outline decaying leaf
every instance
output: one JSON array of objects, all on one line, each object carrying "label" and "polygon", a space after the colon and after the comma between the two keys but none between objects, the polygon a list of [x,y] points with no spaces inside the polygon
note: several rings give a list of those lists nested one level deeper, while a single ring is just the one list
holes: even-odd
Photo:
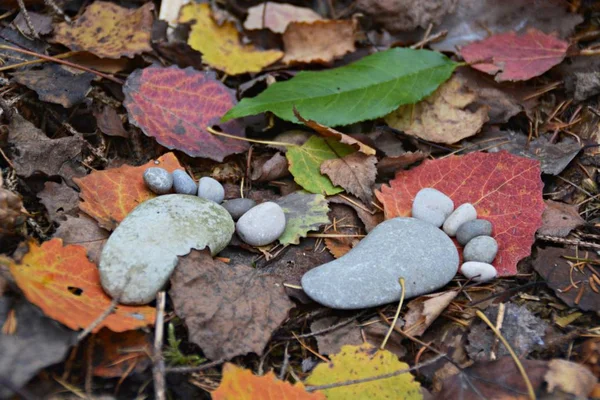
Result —
[{"label": "decaying leaf", "polygon": [[228,265],[213,259],[208,251],[192,250],[188,255],[181,257],[175,272],[171,278],[171,288],[169,293],[173,301],[176,314],[185,321],[189,332],[189,340],[199,345],[208,358],[214,360],[222,358],[229,359],[252,352],[261,355],[273,332],[287,318],[288,312],[294,305],[285,294],[284,287],[271,275],[244,265]]},{"label": "decaying leaf", "polygon": [[423,0],[416,2],[409,0],[357,0],[357,8],[370,16],[377,23],[390,32],[407,31],[411,31],[419,27],[426,28],[431,24],[437,25],[444,20],[444,16],[453,12],[459,0]]},{"label": "decaying leaf", "polygon": [[151,354],[152,342],[150,335],[141,331],[132,331],[117,333],[104,329],[94,336],[95,344],[92,364],[93,366],[93,374],[100,377],[109,378],[122,377],[130,373],[138,373],[142,372],[151,365],[151,360],[148,354]]},{"label": "decaying leaf", "polygon": [[354,149],[350,146],[339,142],[333,138],[322,138],[314,136],[301,146],[296,146],[290,147],[286,153],[286,157],[289,163],[289,171],[294,177],[295,182],[311,193],[330,195],[342,192],[344,189],[333,185],[329,178],[321,174],[320,168],[322,163],[327,160],[343,157],[354,152]]},{"label": "decaying leaf", "polygon": [[577,363],[559,359],[553,359],[548,362],[548,370],[544,377],[545,380],[548,385],[547,392],[552,394],[557,388],[561,391],[575,396],[578,398],[587,398],[598,382],[598,379],[585,367]]},{"label": "decaying leaf", "polygon": [[393,175],[400,170],[405,169],[409,166],[423,160],[427,158],[429,154],[425,152],[418,150],[414,152],[406,152],[400,155],[396,156],[391,156],[385,157],[377,162],[377,173],[380,175]]},{"label": "decaying leaf", "polygon": [[113,107],[106,105],[101,105],[100,107],[94,110],[94,117],[96,118],[96,122],[101,132],[109,136],[116,136],[125,138],[129,138],[130,136],[129,132],[126,131],[123,126],[123,122],[121,118],[117,112]]},{"label": "decaying leaf", "polygon": [[457,295],[459,291],[447,291],[444,292],[421,296],[411,301],[407,305],[408,311],[404,317],[405,323],[403,331],[412,336],[421,336],[429,326],[437,319],[450,303]]},{"label": "decaying leaf", "polygon": [[58,64],[50,64],[39,70],[29,70],[21,72],[17,72],[13,74],[13,80],[18,83],[23,85],[36,92],[42,101],[59,104],[66,108],[70,108],[84,100],[91,87],[91,82],[95,76],[94,74],[67,68]]},{"label": "decaying leaf", "polygon": [[289,24],[283,36],[283,42],[285,51],[285,55],[281,62],[288,64],[304,64],[317,63],[326,65],[348,53],[355,51],[355,38],[356,22],[353,20],[318,20],[310,22],[293,22]]},{"label": "decaying leaf", "polygon": [[284,245],[293,244],[299,244],[301,238],[306,237],[309,231],[317,230],[324,224],[329,224],[327,200],[320,194],[313,194],[302,191],[298,191],[277,199],[276,203],[280,205],[284,212],[286,217],[286,227],[284,232],[279,238],[279,242]]},{"label": "decaying leaf", "polygon": [[[39,245],[32,241],[28,245],[29,249],[19,262],[12,262],[9,266],[12,276],[29,301],[42,309],[46,315],[74,330],[85,329],[110,307],[111,300],[104,292],[101,286],[97,267],[87,259],[85,247],[74,245],[63,246],[62,239],[52,239]],[[104,327],[116,332],[131,330],[154,324],[155,318],[155,309],[147,306],[136,307],[120,305],[99,324],[92,332],[97,332]]]},{"label": "decaying leaf", "polygon": [[574,229],[581,225],[585,224],[585,220],[579,214],[577,205],[572,205],[550,200],[545,200],[546,207],[542,215],[542,226],[538,229],[537,234],[561,237],[566,237]]},{"label": "decaying leaf", "polygon": [[171,172],[182,167],[173,153],[168,153],[155,160],[141,166],[135,167],[127,165],[102,171],[95,171],[86,176],[75,181],[81,190],[80,197],[81,201],[79,207],[83,211],[96,220],[101,227],[108,230],[113,230],[136,206],[145,201],[156,196],[146,186],[143,180],[143,172],[150,167],[161,167]]},{"label": "decaying leaf", "polygon": [[329,202],[348,205],[354,209],[364,225],[367,232],[369,232],[380,223],[384,221],[384,214],[377,209],[370,210],[372,209],[370,203],[368,206],[361,203],[359,199],[349,196],[336,195],[332,197],[328,197]]},{"label": "decaying leaf", "polygon": [[[368,344],[357,346],[344,346],[340,353],[331,356],[331,363],[320,363],[305,381],[306,385],[315,386],[366,378],[409,368],[407,364],[399,361],[393,353],[385,350],[380,350]],[[392,398],[412,400],[423,399],[420,390],[420,385],[409,372],[391,378],[322,390],[329,400],[380,398]]]},{"label": "decaying leaf", "polygon": [[383,205],[386,219],[400,216],[407,217],[411,215],[412,203],[419,189],[431,187],[437,189],[449,196],[456,206],[468,202],[474,205],[480,218],[490,221],[493,226],[493,236],[500,246],[494,264],[500,276],[513,275],[517,273],[517,263],[523,258],[530,255],[535,233],[542,223],[542,213],[545,206],[543,202],[541,174],[539,162],[525,158],[512,155],[506,152],[488,153],[475,152],[462,156],[451,156],[443,159],[426,160],[419,166],[407,171],[399,171],[394,180],[390,181],[390,186],[383,185],[380,191],[376,191],[376,196]]},{"label": "decaying leaf", "polygon": [[270,2],[265,2],[249,8],[248,9],[248,15],[244,23],[244,28],[248,30],[267,29],[275,33],[284,33],[289,24],[293,22],[310,22],[322,19],[320,15],[311,9],[304,7],[300,7],[289,4]]},{"label": "decaying leaf", "polygon": [[254,72],[259,72],[265,67],[281,59],[284,54],[277,50],[260,51],[251,45],[241,45],[239,35],[234,23],[227,21],[219,26],[213,19],[209,4],[192,3],[183,7],[180,12],[179,23],[192,23],[188,44],[194,49],[203,53],[203,62],[230,75],[235,75]]},{"label": "decaying leaf", "polygon": [[16,330],[11,334],[0,333],[0,374],[2,381],[0,388],[0,398],[9,398],[14,394],[10,389],[19,389],[41,370],[46,367],[64,360],[68,353],[69,348],[73,345],[76,339],[75,333],[44,316],[40,310],[22,298],[16,300],[10,297],[0,297],[0,326],[4,326],[8,318],[16,318]]},{"label": "decaying leaf", "polygon": [[259,182],[266,182],[282,178],[289,175],[287,159],[278,152],[271,156],[266,155],[264,156],[253,157],[252,161],[251,180]]},{"label": "decaying leaf", "polygon": [[[228,155],[245,151],[248,147],[246,142],[212,135],[206,128],[219,124],[219,120],[225,111],[236,104],[235,93],[215,78],[215,74],[211,72],[201,72],[191,68],[181,69],[175,66],[166,68],[152,66],[147,68],[135,71],[129,75],[124,87],[125,100],[124,104],[128,111],[130,122],[141,128],[146,135],[153,137],[162,145],[170,149],[180,150],[193,157],[206,157],[220,162]],[[243,136],[243,128],[236,121],[219,125],[228,133],[238,136]]]},{"label": "decaying leaf", "polygon": [[37,196],[48,212],[49,220],[59,224],[66,219],[68,215],[76,214],[78,209],[79,197],[79,193],[64,183],[58,183],[49,181],[44,184],[44,188]]},{"label": "decaying leaf", "polygon": [[324,400],[327,398],[323,394],[318,392],[313,393],[309,393],[304,390],[304,386],[300,381],[294,385],[277,379],[272,370],[263,376],[256,376],[249,370],[237,366],[231,363],[226,363],[223,368],[223,377],[217,390],[211,393],[211,399],[216,400]]},{"label": "decaying leaf", "polygon": [[360,152],[356,152],[340,158],[335,158],[324,161],[321,165],[320,171],[329,177],[332,183],[343,188],[348,192],[358,197],[365,203],[369,204],[373,199],[373,194],[372,187],[375,182],[377,171],[376,165],[378,159],[374,156],[368,156]]},{"label": "decaying leaf", "polygon": [[[462,57],[474,68],[495,76],[497,81],[516,81],[527,80],[540,75],[564,60],[569,43],[551,35],[545,34],[535,29],[530,29],[520,36],[513,32],[497,34],[481,41],[470,44],[462,48],[460,52]],[[489,58],[492,62],[486,62]]]},{"label": "decaying leaf", "polygon": [[97,265],[99,264],[102,250],[110,234],[110,232],[100,227],[97,222],[86,214],[83,213],[78,216],[67,215],[64,221],[62,221],[53,236],[55,238],[59,238],[63,240],[63,244],[67,245],[70,244],[79,245],[85,248],[90,261]]},{"label": "decaying leaf", "polygon": [[56,26],[54,40],[76,51],[88,51],[100,57],[117,59],[123,56],[132,58],[136,55],[153,50],[150,44],[154,5],[151,1],[146,3],[142,7],[135,9],[124,8],[110,2],[102,1],[95,1],[87,7],[82,15],[72,24],[68,22],[61,23]]},{"label": "decaying leaf", "polygon": [[474,103],[477,99],[477,95],[463,85],[460,79],[452,78],[443,84],[430,96],[414,105],[405,105],[385,117],[385,121],[389,126],[426,140],[439,143],[453,144],[467,137],[475,135],[488,119],[488,107],[481,105],[474,107]]}]

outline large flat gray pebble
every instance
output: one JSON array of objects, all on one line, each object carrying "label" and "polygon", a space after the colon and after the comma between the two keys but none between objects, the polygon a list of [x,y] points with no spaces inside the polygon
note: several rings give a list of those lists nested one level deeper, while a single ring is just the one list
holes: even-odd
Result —
[{"label": "large flat gray pebble", "polygon": [[146,169],[143,175],[143,179],[147,187],[153,192],[157,194],[165,194],[170,192],[173,185],[173,178],[171,174],[166,170],[162,168],[156,167],[151,167]]},{"label": "large flat gray pebble", "polygon": [[286,225],[286,219],[283,209],[277,204],[273,202],[264,202],[252,208],[241,217],[236,224],[236,231],[241,240],[253,246],[263,246],[271,243],[278,239],[284,232]]},{"label": "large flat gray pebble", "polygon": [[463,251],[463,257],[465,261],[475,261],[487,263],[491,263],[494,259],[498,251],[498,245],[496,240],[489,236],[478,236],[468,242]]},{"label": "large flat gray pebble", "polygon": [[444,232],[428,223],[414,218],[399,218],[385,221],[376,227],[349,252],[340,258],[309,271],[302,277],[302,286],[307,295],[320,304],[337,309],[357,309],[377,306],[400,300],[401,288],[398,281],[401,276],[405,279],[406,299],[431,292],[444,286],[454,277],[458,269],[459,259],[457,250],[453,242]]},{"label": "large flat gray pebble", "polygon": [[454,237],[459,227],[463,224],[469,221],[477,219],[477,212],[473,205],[469,203],[464,203],[451,213],[443,224],[443,229],[449,236]]},{"label": "large flat gray pebble", "polygon": [[497,272],[495,268],[490,264],[486,263],[473,261],[469,261],[462,264],[460,270],[461,274],[470,279],[476,282],[483,282],[491,280],[497,276]]},{"label": "large flat gray pebble", "polygon": [[178,257],[187,254],[192,249],[200,250],[208,247],[213,255],[225,248],[229,243],[234,231],[234,223],[228,212],[222,207],[211,201],[194,196],[174,194],[155,197],[139,205],[122,221],[109,238],[102,251],[99,268],[102,287],[109,295],[125,304],[144,304],[153,301],[156,294],[166,283],[178,262]]},{"label": "large flat gray pebble", "polygon": [[492,232],[492,225],[489,221],[481,219],[476,219],[467,222],[461,225],[458,229],[456,233],[456,238],[459,243],[464,246],[472,239],[478,236],[491,236]]},{"label": "large flat gray pebble", "polygon": [[412,207],[412,217],[428,222],[436,227],[440,227],[452,212],[454,208],[454,203],[450,198],[438,190],[431,188],[424,188],[419,191],[415,197]]},{"label": "large flat gray pebble", "polygon": [[225,194],[224,187],[216,180],[210,177],[204,177],[200,179],[198,186],[198,196],[212,201],[218,204],[222,203]]},{"label": "large flat gray pebble", "polygon": [[177,170],[172,173],[173,179],[173,187],[175,192],[180,194],[195,195],[197,192],[197,186],[193,179],[183,170]]},{"label": "large flat gray pebble", "polygon": [[238,198],[236,199],[232,199],[224,202],[222,205],[230,214],[235,222],[236,221],[249,210],[255,206],[256,206],[256,202],[254,200],[247,198]]}]

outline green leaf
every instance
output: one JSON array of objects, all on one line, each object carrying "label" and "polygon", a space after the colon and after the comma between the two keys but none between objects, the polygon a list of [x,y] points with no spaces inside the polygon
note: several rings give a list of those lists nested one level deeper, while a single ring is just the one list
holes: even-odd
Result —
[{"label": "green leaf", "polygon": [[328,195],[332,195],[345,191],[340,187],[334,186],[328,177],[321,174],[320,168],[323,161],[342,157],[355,152],[355,149],[348,145],[340,143],[334,138],[322,138],[317,136],[313,136],[301,146],[289,146],[286,155],[288,160],[290,173],[294,176],[294,180],[307,191],[312,193]]},{"label": "green leaf", "polygon": [[314,120],[326,126],[346,125],[383,116],[405,104],[413,104],[434,92],[440,84],[447,80],[458,65],[440,53],[426,50],[416,50],[401,48],[395,48],[386,51],[375,53],[349,65],[324,71],[302,71],[290,80],[273,84],[256,97],[244,99],[225,114],[221,121],[257,114],[268,111],[287,121],[297,121],[293,113],[294,106],[304,118]]},{"label": "green leaf", "polygon": [[312,194],[302,191],[296,191],[275,201],[282,207],[286,217],[286,228],[279,240],[282,245],[293,244],[299,244],[301,238],[306,237],[308,232],[314,230],[318,230],[322,225],[330,222],[328,216],[329,209],[325,197],[319,194]]}]

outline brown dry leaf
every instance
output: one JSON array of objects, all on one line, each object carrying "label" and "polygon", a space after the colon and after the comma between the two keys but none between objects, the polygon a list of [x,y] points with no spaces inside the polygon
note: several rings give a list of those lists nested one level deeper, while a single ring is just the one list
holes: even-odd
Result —
[{"label": "brown dry leaf", "polygon": [[81,162],[83,158],[82,153],[88,143],[81,137],[77,136],[65,137],[57,139],[50,139],[40,130],[20,115],[15,114],[10,122],[9,128],[8,143],[13,146],[10,150],[11,160],[18,175],[27,178],[38,172],[51,176],[60,176],[70,183],[72,178],[85,175],[86,171]]},{"label": "brown dry leaf", "polygon": [[265,2],[249,8],[247,17],[244,23],[244,28],[248,30],[268,29],[275,33],[284,33],[289,24],[293,22],[310,22],[323,19],[321,16],[310,8],[294,6],[290,4],[286,4],[270,2]]},{"label": "brown dry leaf", "polygon": [[3,233],[13,233],[16,227],[25,222],[25,217],[23,213],[23,205],[21,197],[13,192],[3,188],[0,188],[0,240]]},{"label": "brown dry leaf", "polygon": [[353,20],[321,20],[323,21],[303,22],[294,22],[289,24],[283,36],[283,40],[285,52],[282,62],[288,64],[308,64],[310,63],[329,64],[336,59],[355,51],[355,43],[356,22]]},{"label": "brown dry leaf", "polygon": [[586,398],[593,390],[598,381],[596,377],[585,367],[576,363],[559,359],[552,359],[548,364],[549,368],[544,377],[545,380],[548,385],[548,393],[552,393],[557,388],[564,392],[575,396],[578,398]]},{"label": "brown dry leaf", "polygon": [[116,74],[128,68],[134,61],[126,57],[116,58],[117,59],[105,58],[101,58],[89,52],[78,52],[71,57],[69,57],[69,61],[79,65],[110,74]]},{"label": "brown dry leaf", "polygon": [[466,87],[459,79],[453,77],[442,85],[430,96],[414,105],[402,106],[385,117],[385,121],[389,126],[407,133],[432,142],[451,144],[476,134],[488,119],[488,106],[480,106],[470,110],[477,100],[477,95]]},{"label": "brown dry leaf", "polygon": [[98,108],[94,109],[94,116],[96,119],[97,125],[101,132],[109,136],[116,136],[126,138],[130,138],[130,133],[125,130],[123,126],[123,122],[115,109],[108,105],[102,105]]},{"label": "brown dry leaf", "polygon": [[378,161],[377,166],[377,172],[380,176],[383,175],[395,175],[398,170],[405,169],[409,166],[425,159],[430,155],[425,152],[419,150],[414,152],[405,152],[404,154],[397,156],[391,156],[385,157]]},{"label": "brown dry leaf", "polygon": [[171,296],[176,314],[185,321],[189,332],[189,340],[199,345],[208,358],[214,360],[222,358],[228,359],[253,352],[261,356],[273,332],[287,317],[289,311],[295,304],[288,299],[283,287],[273,275],[244,265],[229,265],[213,259],[208,251],[192,250],[190,254],[180,258],[178,265],[171,279]]},{"label": "brown dry leaf", "polygon": [[404,317],[405,321],[404,331],[413,336],[421,336],[433,322],[437,319],[450,303],[457,295],[458,291],[451,290],[444,292],[421,296],[409,302],[407,306],[409,310]]},{"label": "brown dry leaf", "polygon": [[67,215],[65,221],[60,223],[53,237],[63,239],[64,245],[74,244],[83,246],[86,250],[88,259],[98,266],[102,249],[110,234],[107,230],[101,228],[95,220],[83,213],[78,216]]},{"label": "brown dry leaf", "polygon": [[[330,234],[339,234],[343,235],[348,234],[361,234],[365,232],[361,229],[362,224],[359,219],[356,212],[349,206],[341,204],[330,204],[330,208],[329,217],[332,222],[330,226],[332,230],[326,230],[325,233]],[[329,237],[324,239],[325,244],[330,253],[336,258],[339,258],[348,252],[360,241],[360,237]]]},{"label": "brown dry leaf", "polygon": [[275,153],[273,156],[266,155],[262,155],[258,157],[253,157],[252,162],[251,177],[252,181],[261,182],[266,182],[279,179],[289,175],[287,159],[279,153]]},{"label": "brown dry leaf", "polygon": [[390,32],[407,31],[412,31],[419,27],[426,28],[431,24],[437,25],[441,23],[445,15],[453,12],[456,8],[457,0],[423,0],[419,1],[409,0],[357,0],[357,8],[369,16],[378,24]]},{"label": "brown dry leaf", "polygon": [[352,146],[362,153],[369,155],[376,155],[376,150],[371,147],[348,135],[321,124],[313,120],[308,120],[302,117],[296,109],[294,109],[294,114],[298,120],[324,137],[332,137],[337,139],[341,143]]},{"label": "brown dry leaf", "polygon": [[376,165],[378,159],[374,156],[369,156],[359,152],[355,152],[341,158],[337,158],[326,160],[321,164],[320,170],[322,174],[326,174],[331,180],[334,185],[340,186],[350,193],[358,197],[367,204],[371,202],[373,198],[373,194],[372,187],[375,182],[377,171]]},{"label": "brown dry leaf", "polygon": [[[30,11],[27,12],[27,13],[32,26],[39,35],[46,35],[52,32],[52,15],[46,15]],[[22,32],[28,33],[30,31],[24,14],[22,10],[12,22],[12,25],[18,30]]]},{"label": "brown dry leaf", "polygon": [[136,55],[153,50],[150,44],[154,5],[152,2],[148,2],[141,7],[136,9],[123,8],[113,3],[104,1],[96,1],[85,9],[84,13],[73,23],[65,22],[58,24],[55,28],[55,35],[53,40],[75,51],[87,51],[103,58],[117,59],[123,56],[132,58]]},{"label": "brown dry leaf", "polygon": [[543,235],[565,237],[575,228],[582,225],[586,222],[579,214],[577,205],[572,205],[545,199],[546,207],[542,215],[542,226],[538,229],[537,233]]},{"label": "brown dry leaf", "polygon": [[[336,196],[328,197],[327,200],[331,203],[345,204],[353,208],[363,223],[367,232],[369,232],[380,223],[384,221],[384,214],[370,204],[366,205],[364,204],[358,199],[352,196],[346,195],[342,196],[337,194]],[[368,210],[374,210],[371,212]]]},{"label": "brown dry leaf", "polygon": [[66,219],[68,215],[76,214],[78,210],[79,200],[79,193],[64,183],[58,183],[49,181],[44,184],[44,189],[36,195],[49,213],[48,214],[50,221],[55,222],[59,224]]}]

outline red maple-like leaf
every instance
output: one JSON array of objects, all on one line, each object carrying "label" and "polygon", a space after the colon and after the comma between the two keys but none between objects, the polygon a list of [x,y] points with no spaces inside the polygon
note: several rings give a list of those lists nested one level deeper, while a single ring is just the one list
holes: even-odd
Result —
[{"label": "red maple-like leaf", "polygon": [[221,162],[227,155],[244,152],[248,147],[247,142],[212,135],[206,128],[218,125],[227,133],[237,136],[244,136],[243,128],[236,120],[220,124],[220,117],[237,103],[234,92],[214,77],[214,73],[197,71],[192,68],[181,69],[175,66],[166,68],[152,66],[147,68],[134,71],[128,78],[124,87],[125,100],[124,104],[128,111],[130,122],[141,128],[146,135],[153,137],[162,145],[170,149],[180,150],[193,157],[209,158]]},{"label": "red maple-like leaf", "polygon": [[540,177],[541,172],[539,161],[513,155],[505,151],[497,153],[471,153],[464,156],[453,156],[443,159],[425,161],[419,166],[407,171],[400,171],[388,186],[384,186],[375,194],[383,205],[386,219],[402,216],[407,217],[411,215],[412,204],[417,192],[423,188],[434,188],[446,194],[453,200],[456,207],[467,202],[472,203],[478,212],[478,218],[490,221],[493,226],[493,236],[500,246],[494,264],[500,276],[508,276],[516,274],[518,261],[530,254],[530,250],[535,238],[535,233],[542,223],[542,214],[545,207],[542,196],[543,184]]},{"label": "red maple-like leaf", "polygon": [[461,56],[474,68],[492,75],[496,75],[495,80],[500,81],[514,81],[527,80],[540,75],[564,60],[569,43],[534,29],[530,29],[523,36],[512,32],[497,34],[481,41],[472,43],[464,47],[460,51]]}]

